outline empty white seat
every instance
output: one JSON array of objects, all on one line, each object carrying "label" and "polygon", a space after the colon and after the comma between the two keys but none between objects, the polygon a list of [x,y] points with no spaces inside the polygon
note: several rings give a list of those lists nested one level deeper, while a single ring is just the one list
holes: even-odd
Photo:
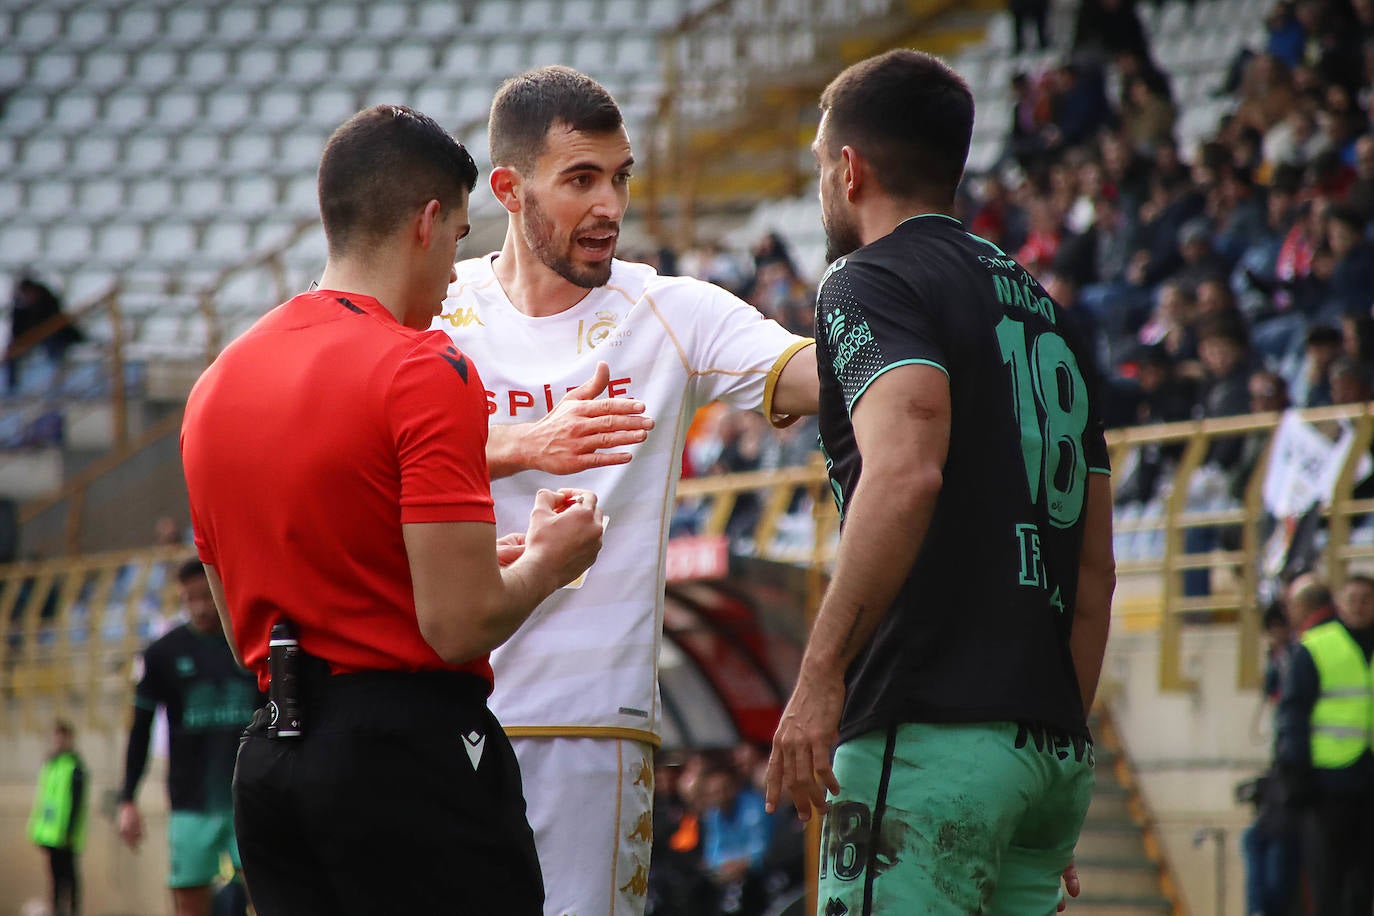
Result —
[{"label": "empty white seat", "polygon": [[82,56],[82,84],[90,88],[99,90],[120,85],[128,76],[128,57],[125,52],[109,50],[92,50]]},{"label": "empty white seat", "polygon": [[[61,29],[61,14],[56,10],[38,5],[18,14],[17,25],[14,31],[13,40],[16,46],[26,48],[43,48],[49,46],[58,39]],[[84,18],[78,13],[74,23],[81,32],[81,22]],[[73,40],[72,30],[69,25],[68,39]]]},{"label": "empty white seat", "polygon": [[488,119],[494,92],[492,87],[478,84],[464,87],[459,94],[457,105],[455,127],[462,128],[472,121],[480,121],[484,122]]},{"label": "empty white seat", "polygon": [[187,51],[184,60],[182,82],[191,86],[212,86],[224,83],[230,76],[230,53],[224,49],[200,47]]},{"label": "empty white seat", "polygon": [[317,82],[322,80],[331,73],[329,49],[318,45],[301,45],[287,48],[284,52],[283,73],[297,83]]},{"label": "empty white seat", "polygon": [[65,216],[74,199],[74,191],[71,181],[60,178],[33,181],[29,184],[27,196],[27,206],[30,213],[38,217]]},{"label": "empty white seat", "polygon": [[161,312],[152,312],[141,319],[134,342],[140,346],[156,350],[179,343],[182,336],[182,318],[178,315]]},{"label": "empty white seat", "polygon": [[116,179],[105,177],[88,179],[80,183],[77,193],[77,199],[80,210],[87,218],[102,217],[121,212],[123,208],[123,184]]},{"label": "empty white seat", "polygon": [[682,16],[683,10],[678,0],[649,0],[645,10],[643,23],[653,29],[660,29],[667,28],[675,24]]},{"label": "empty white seat", "polygon": [[190,126],[200,118],[200,98],[194,90],[174,88],[163,92],[156,99],[154,106],[154,120],[168,128],[180,128]]},{"label": "empty white seat", "polygon": [[143,251],[143,228],[140,224],[131,222],[111,222],[97,226],[95,251],[98,259],[107,264],[133,263]]},{"label": "empty white seat", "polygon": [[274,208],[277,203],[276,181],[266,176],[258,175],[246,175],[233,179],[230,183],[229,203],[235,212],[242,214],[262,214]]},{"label": "empty white seat", "polygon": [[213,128],[223,129],[239,127],[249,119],[251,112],[251,97],[241,89],[227,87],[210,94],[207,98],[205,117],[206,124]]},{"label": "empty white seat", "polygon": [[558,37],[544,36],[534,41],[529,53],[529,66],[542,66],[556,64],[567,65],[571,59],[566,42]]},{"label": "empty white seat", "polygon": [[568,30],[587,30],[601,27],[604,15],[597,0],[566,0],[561,5],[560,21],[563,27]]},{"label": "empty white seat", "polygon": [[178,57],[176,53],[168,50],[151,48],[133,55],[133,63],[134,71],[132,80],[135,84],[152,88],[159,88],[172,84],[178,77]]},{"label": "empty white seat", "polygon": [[312,174],[305,173],[291,179],[287,184],[285,200],[282,205],[284,210],[294,217],[311,218],[319,216],[319,203],[316,177]]},{"label": "empty white seat", "polygon": [[458,36],[441,49],[439,55],[437,76],[443,79],[453,79],[461,83],[470,83],[481,71],[481,63],[487,40],[464,33]]},{"label": "empty white seat", "polygon": [[606,0],[603,14],[605,22],[610,29],[617,31],[639,24],[643,16],[643,11],[638,0]]},{"label": "empty white seat", "polygon": [[193,255],[196,249],[196,233],[193,225],[185,222],[158,221],[150,226],[147,244],[147,252],[152,260],[164,262],[184,260]]},{"label": "empty white seat", "polygon": [[522,31],[533,33],[544,31],[559,21],[557,6],[552,0],[523,0],[518,7],[518,24]]},{"label": "empty white seat", "polygon": [[225,197],[222,179],[216,176],[205,176],[188,179],[182,182],[180,187],[178,211],[189,216],[215,215],[223,208]]},{"label": "empty white seat", "polygon": [[259,98],[256,122],[269,127],[283,127],[298,122],[302,115],[302,104],[300,91],[288,88],[266,89]]},{"label": "empty white seat", "polygon": [[441,124],[451,126],[455,115],[454,94],[446,84],[422,84],[412,96],[411,105],[416,110],[433,118]]},{"label": "empty white seat", "polygon": [[170,139],[165,135],[140,131],[129,136],[125,142],[123,159],[126,171],[145,174],[161,172],[173,163]]},{"label": "empty white seat", "polygon": [[614,63],[616,68],[622,72],[632,72],[657,71],[656,50],[656,40],[646,35],[623,35],[617,43]]},{"label": "empty white seat", "polygon": [[305,6],[287,5],[276,5],[267,8],[263,34],[277,44],[290,44],[301,40],[309,35],[309,11]]},{"label": "empty white seat", "polygon": [[94,93],[83,91],[74,91],[61,94],[57,97],[51,119],[53,126],[64,132],[71,132],[72,128],[88,128],[98,119],[99,99]]},{"label": "empty white seat", "polygon": [[366,19],[366,32],[375,38],[385,39],[397,37],[407,33],[409,29],[409,7],[400,3],[381,2],[371,5],[367,8]]},{"label": "empty white seat", "polygon": [[113,168],[118,160],[120,150],[118,142],[115,138],[107,136],[89,136],[74,145],[71,158],[65,163],[85,174],[96,174],[103,173]]},{"label": "empty white seat", "polygon": [[608,39],[601,34],[589,32],[578,39],[571,56],[572,66],[579,70],[593,74],[604,73],[611,69],[610,64],[611,51]]},{"label": "empty white seat", "polygon": [[205,227],[201,236],[200,250],[216,260],[231,262],[242,260],[250,255],[248,226],[244,222],[233,220],[215,220]]},{"label": "empty white seat", "polygon": [[0,88],[19,86],[26,81],[29,67],[25,55],[2,45],[3,39],[0,39]]},{"label": "empty white seat", "polygon": [[77,78],[79,59],[76,53],[59,52],[39,53],[34,59],[29,79],[33,86],[49,90],[65,88],[71,85]]},{"label": "empty white seat", "polygon": [[44,243],[44,260],[54,263],[69,264],[79,263],[87,257],[92,247],[93,231],[91,226],[80,223],[63,221],[49,226]]},{"label": "empty white seat", "polygon": [[225,4],[218,9],[215,19],[214,34],[218,41],[233,43],[252,41],[259,33],[259,8],[253,5],[243,4]]},{"label": "empty white seat", "polygon": [[212,169],[220,166],[223,160],[220,139],[213,135],[193,133],[180,136],[177,140],[175,157],[178,167],[184,171],[198,171]]},{"label": "empty white seat", "polygon": [[524,41],[517,39],[493,39],[489,45],[484,66],[485,71],[501,79],[516,75],[529,67],[530,63],[527,54],[527,46]]},{"label": "empty white seat", "polygon": [[212,24],[211,9],[207,7],[187,5],[178,5],[166,12],[161,40],[171,46],[183,48],[193,47],[201,43],[212,34]]},{"label": "empty white seat", "polygon": [[270,135],[257,130],[245,130],[227,138],[224,159],[225,163],[231,165],[236,172],[244,172],[266,167],[274,163],[273,146]]},{"label": "empty white seat", "polygon": [[317,126],[332,128],[340,124],[357,111],[356,94],[352,91],[338,86],[324,85],[311,91],[307,100],[307,113],[309,121]]},{"label": "empty white seat", "polygon": [[23,223],[14,223],[9,225],[0,225],[0,254],[8,263],[22,263],[35,258],[41,253],[42,247],[41,232],[37,226]]},{"label": "empty white seat", "polygon": [[112,125],[130,128],[142,125],[149,117],[152,107],[150,95],[145,91],[130,88],[117,90],[109,95],[105,100],[103,120]]},{"label": "empty white seat", "polygon": [[147,177],[147,178],[132,180],[128,185],[126,192],[126,209],[131,215],[143,217],[163,217],[171,210],[174,199],[174,188],[171,180],[159,177]]},{"label": "empty white seat", "polygon": [[120,12],[116,16],[112,34],[106,39],[127,47],[141,47],[150,43],[158,36],[161,27],[160,14],[155,10],[131,5]]},{"label": "empty white seat", "polygon": [[262,85],[275,81],[278,77],[280,70],[280,55],[276,49],[255,44],[240,50],[237,55],[235,70],[238,82],[248,85]]},{"label": "empty white seat", "polygon": [[488,2],[475,4],[473,19],[471,26],[475,31],[493,34],[505,34],[511,30],[510,13],[510,8],[509,4]]},{"label": "empty white seat", "polygon": [[21,91],[10,97],[0,111],[0,126],[5,127],[5,132],[14,135],[23,135],[46,122],[48,115],[48,102],[46,96]]},{"label": "empty white seat", "polygon": [[295,230],[299,220],[282,218],[279,214],[255,221],[250,224],[251,240],[248,247],[251,252],[260,253],[274,250],[280,248]]},{"label": "empty white seat", "polygon": [[435,37],[458,30],[461,22],[461,9],[459,4],[446,0],[435,0],[419,5],[416,9],[415,34],[427,37]]},{"label": "empty white seat", "polygon": [[397,42],[389,51],[386,72],[388,77],[398,79],[414,78],[419,79],[431,75],[434,71],[434,51],[430,44],[415,41]]},{"label": "empty white seat", "polygon": [[298,129],[289,132],[282,136],[277,161],[282,168],[307,173],[312,179],[317,170],[321,154],[328,135],[324,133],[305,129]]},{"label": "empty white seat", "polygon": [[[359,14],[360,7],[353,5],[343,5],[327,4],[319,7],[316,12],[316,21],[312,32],[312,36],[331,42],[343,41],[351,38],[361,30]],[[444,5],[452,7],[457,5],[445,0]]]},{"label": "empty white seat", "polygon": [[364,83],[375,78],[377,74],[383,72],[382,49],[375,44],[349,44],[338,49],[334,78],[352,83]]}]

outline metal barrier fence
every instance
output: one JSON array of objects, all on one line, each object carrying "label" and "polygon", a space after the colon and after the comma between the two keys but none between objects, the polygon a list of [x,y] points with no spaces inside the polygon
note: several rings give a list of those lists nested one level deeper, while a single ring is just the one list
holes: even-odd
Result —
[{"label": "metal barrier fence", "polygon": [[[1193,688],[1180,663],[1184,627],[1235,623],[1241,685],[1258,683],[1261,619],[1257,598],[1261,556],[1262,494],[1278,413],[1115,430],[1107,437],[1115,468],[1127,468],[1132,452],[1147,448],[1177,451],[1172,473],[1155,514],[1129,517],[1120,512],[1115,532],[1119,543],[1144,537],[1153,539],[1156,550],[1119,557],[1116,626],[1157,629],[1161,643],[1159,685],[1167,691]],[[67,714],[94,728],[122,728],[122,715],[110,720],[109,709],[126,707],[131,687],[129,663],[139,647],[161,629],[175,608],[173,567],[191,554],[190,548],[151,548],[0,566],[0,734],[45,727],[39,715]],[[818,460],[810,466],[683,480],[678,488],[678,509],[690,509],[699,535],[725,534],[743,493],[757,495],[757,516],[745,541],[753,555],[808,568],[808,614],[813,611],[834,555],[838,525],[823,468]],[[1322,428],[1351,430],[1354,441],[1340,469],[1329,505],[1323,510],[1328,534],[1323,556],[1327,581],[1339,587],[1353,563],[1374,560],[1374,543],[1351,542],[1356,521],[1374,512],[1374,499],[1353,499],[1358,463],[1374,441],[1374,404],[1304,410],[1300,417]],[[1188,497],[1211,448],[1220,441],[1259,436],[1264,442],[1240,500],[1227,508],[1197,507]],[[1231,548],[1189,552],[1185,541],[1188,530],[1224,528],[1240,531]],[[1184,576],[1194,570],[1209,570],[1213,584],[1210,595],[1185,595]]]}]

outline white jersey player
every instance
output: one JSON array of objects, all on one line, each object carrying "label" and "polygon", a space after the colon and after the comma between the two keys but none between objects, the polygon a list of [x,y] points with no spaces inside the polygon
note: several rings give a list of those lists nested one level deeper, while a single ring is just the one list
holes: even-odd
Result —
[{"label": "white jersey player", "polygon": [[437,327],[446,331],[479,369],[485,385],[493,440],[518,452],[519,430],[555,411],[566,392],[600,372],[607,396],[642,401],[655,424],[642,443],[628,446],[631,460],[582,471],[572,481],[532,469],[493,481],[499,530],[522,529],[532,493],[541,487],[574,485],[596,491],[608,523],[599,559],[576,588],[565,588],[544,602],[526,624],[492,658],[497,682],[490,704],[514,741],[545,881],[547,915],[638,914],[644,910],[651,836],[652,750],[659,742],[660,710],[656,676],[661,634],[665,549],[685,435],[696,408],[717,399],[766,412],[777,422],[816,410],[817,382],[813,348],[729,293],[695,279],[659,276],[651,267],[612,259],[633,160],[619,110],[603,88],[577,71],[551,66],[508,80],[495,97],[490,126],[493,190],[510,214],[504,247],[493,255],[461,262]]}]

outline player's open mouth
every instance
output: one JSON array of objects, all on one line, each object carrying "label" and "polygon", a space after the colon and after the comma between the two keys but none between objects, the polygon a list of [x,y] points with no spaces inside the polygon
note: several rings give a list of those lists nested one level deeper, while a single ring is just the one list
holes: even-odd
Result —
[{"label": "player's open mouth", "polygon": [[576,240],[578,247],[585,253],[594,257],[608,257],[613,250],[618,233],[612,231],[591,233],[578,236]]}]

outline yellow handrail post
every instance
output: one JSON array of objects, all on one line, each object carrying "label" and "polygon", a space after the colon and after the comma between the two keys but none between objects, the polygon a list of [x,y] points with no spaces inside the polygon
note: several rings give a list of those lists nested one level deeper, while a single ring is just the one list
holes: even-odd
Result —
[{"label": "yellow handrail post", "polygon": [[1177,567],[1184,554],[1184,529],[1177,524],[1187,505],[1189,485],[1193,475],[1201,465],[1208,445],[1208,439],[1199,423],[1190,436],[1173,477],[1171,490],[1166,504],[1163,570],[1163,606],[1160,623],[1159,678],[1161,690],[1193,690],[1196,686],[1194,681],[1184,677],[1181,671],[1181,649],[1182,621],[1179,607],[1182,595],[1182,571]]},{"label": "yellow handrail post", "polygon": [[1253,689],[1261,683],[1260,640],[1262,632],[1261,612],[1258,606],[1259,564],[1263,545],[1260,540],[1260,523],[1264,517],[1263,488],[1273,451],[1274,438],[1271,433],[1259,460],[1253,469],[1247,482],[1244,495],[1245,519],[1242,525],[1242,552],[1245,557],[1242,570],[1239,618],[1237,684],[1241,689]]},{"label": "yellow handrail post", "polygon": [[1352,444],[1335,483],[1329,508],[1327,556],[1327,581],[1333,592],[1338,591],[1345,582],[1348,562],[1345,555],[1349,542],[1352,514],[1349,507],[1352,502],[1356,471],[1363,457],[1368,455],[1374,432],[1374,417],[1367,410],[1354,419],[1354,432]]},{"label": "yellow handrail post", "polygon": [[126,448],[129,436],[128,403],[125,381],[125,344],[122,311],[119,304],[120,287],[117,283],[108,294],[107,309],[111,326],[110,372],[111,376],[111,386],[110,390],[113,432],[115,446],[120,449]]}]

